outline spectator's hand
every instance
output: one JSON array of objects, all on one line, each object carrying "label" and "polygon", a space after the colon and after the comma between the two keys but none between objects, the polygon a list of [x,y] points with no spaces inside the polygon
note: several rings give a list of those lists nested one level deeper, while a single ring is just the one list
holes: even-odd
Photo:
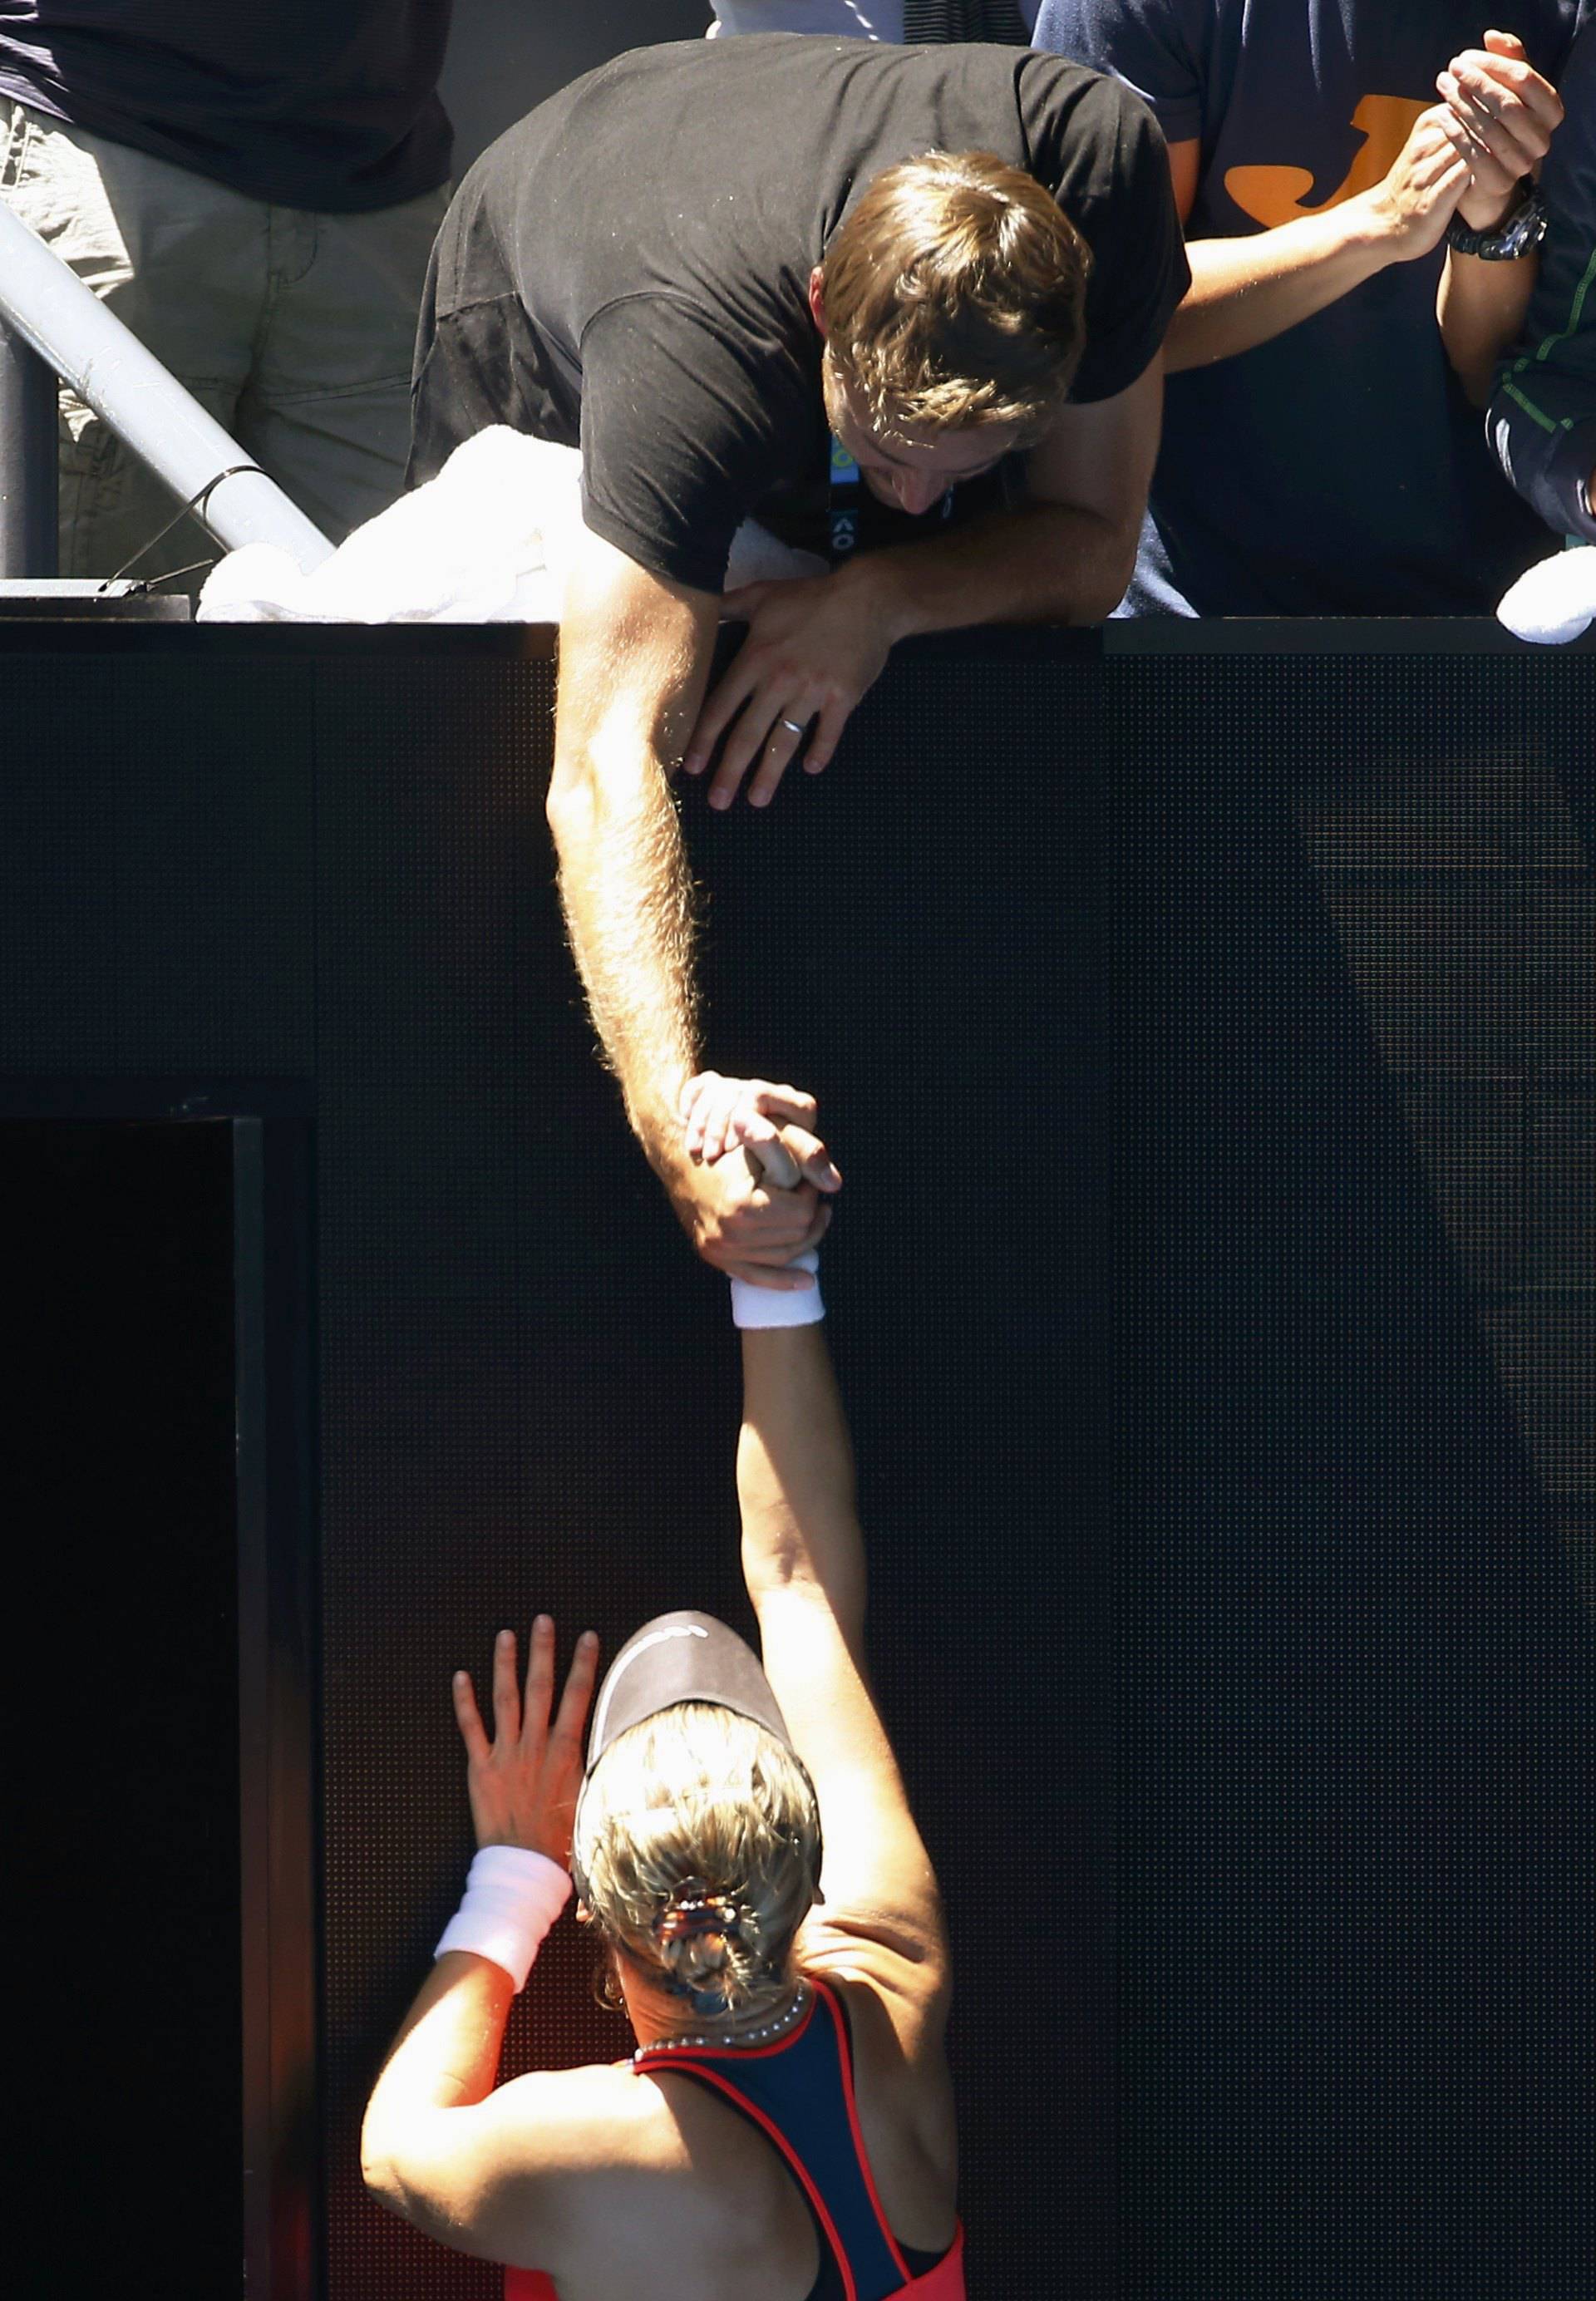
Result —
[{"label": "spectator's hand", "polygon": [[1557,90],[1529,65],[1521,41],[1510,34],[1487,30],[1483,49],[1463,51],[1438,77],[1436,85],[1464,136],[1463,146],[1470,161],[1471,182],[1458,202],[1458,212],[1471,230],[1494,230],[1516,205],[1522,179],[1537,172],[1564,113]]},{"label": "spectator's hand", "polygon": [[848,718],[886,665],[891,636],[866,607],[865,590],[850,583],[847,568],[826,576],[748,585],[724,594],[722,614],[730,620],[747,619],[750,628],[737,657],[706,700],[682,763],[688,774],[702,773],[723,733],[727,741],[708,794],[712,807],[729,807],[751,767],[748,800],[755,807],[768,804],[790,761],[801,749],[805,771],[816,774],[829,763]]},{"label": "spectator's hand", "polygon": [[694,1162],[713,1163],[740,1146],[755,1153],[767,1180],[776,1187],[791,1189],[802,1179],[826,1194],[840,1190],[841,1179],[823,1143],[814,1132],[818,1109],[814,1098],[795,1088],[759,1079],[729,1078],[709,1070],[689,1080],[682,1090],[681,1103],[687,1153]]},{"label": "spectator's hand", "polygon": [[1449,105],[1441,103],[1421,114],[1386,176],[1365,196],[1378,231],[1391,241],[1396,260],[1408,261],[1430,253],[1439,243],[1469,182],[1470,163],[1464,148],[1469,139]]},{"label": "spectator's hand", "polygon": [[492,1668],[493,1742],[488,1740],[469,1673],[457,1670],[452,1686],[455,1714],[466,1751],[468,1793],[478,1845],[505,1845],[527,1848],[569,1868],[572,1827],[582,1772],[582,1732],[594,1686],[598,1639],[589,1631],[579,1637],[559,1705],[551,1723],[555,1678],[555,1626],[550,1617],[540,1614],[533,1625],[523,1703],[518,1684],[514,1631],[502,1629],[496,1639]]},{"label": "spectator's hand", "polygon": [[791,1189],[767,1182],[759,1151],[738,1147],[713,1163],[683,1161],[669,1169],[665,1179],[676,1216],[700,1257],[729,1276],[776,1291],[806,1291],[814,1284],[809,1273],[787,1268],[794,1256],[820,1243],[830,1222],[831,1210],[813,1184],[798,1178]]}]

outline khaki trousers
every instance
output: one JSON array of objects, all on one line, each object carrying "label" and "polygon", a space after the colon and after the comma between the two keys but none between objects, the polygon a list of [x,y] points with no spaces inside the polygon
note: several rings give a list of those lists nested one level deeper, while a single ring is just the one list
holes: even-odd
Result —
[{"label": "khaki trousers", "polygon": [[[409,436],[409,387],[417,314],[430,250],[447,203],[448,190],[364,214],[319,213],[255,201],[200,176],[0,97],[0,197],[65,261],[335,543],[401,493]],[[177,506],[166,489],[86,406],[63,389],[61,398],[61,573],[98,579],[113,573],[171,517]],[[218,548],[190,518],[131,571],[145,578],[216,556]]]}]

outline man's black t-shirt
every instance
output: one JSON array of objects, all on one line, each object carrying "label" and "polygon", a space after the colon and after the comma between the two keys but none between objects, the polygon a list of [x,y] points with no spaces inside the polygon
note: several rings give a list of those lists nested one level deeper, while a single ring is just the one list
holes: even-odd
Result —
[{"label": "man's black t-shirt", "polygon": [[1071,397],[1091,402],[1124,390],[1152,358],[1189,279],[1163,142],[1143,103],[1123,86],[1053,57],[994,46],[908,48],[779,34],[634,51],[573,84],[497,141],[468,174],[439,238],[418,345],[414,480],[430,477],[456,442],[495,421],[581,448],[583,514],[589,528],[657,575],[708,591],[721,589],[732,532],[750,513],[791,540],[815,545],[827,484],[828,443],[820,386],[821,341],[806,306],[808,276],[855,198],[882,169],[925,150],[983,150],[1027,171],[1047,188],[1093,250],[1083,354]]}]

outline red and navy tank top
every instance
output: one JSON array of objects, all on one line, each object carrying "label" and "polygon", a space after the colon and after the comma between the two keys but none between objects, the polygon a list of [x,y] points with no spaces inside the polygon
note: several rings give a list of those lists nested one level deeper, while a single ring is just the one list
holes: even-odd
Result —
[{"label": "red and navy tank top", "polygon": [[[808,2206],[819,2239],[821,2267],[807,2301],[882,2301],[901,2295],[916,2301],[965,2301],[962,2227],[940,2257],[906,2247],[893,2236],[881,2205],[864,2146],[855,2096],[851,2038],[846,2010],[835,1991],[816,1980],[804,2018],[790,2033],[766,2047],[641,2048],[633,2059],[639,2073],[683,2075],[719,2095],[757,2127],[782,2155]],[[505,2301],[553,2301],[554,2288],[542,2273],[507,2270]]]}]

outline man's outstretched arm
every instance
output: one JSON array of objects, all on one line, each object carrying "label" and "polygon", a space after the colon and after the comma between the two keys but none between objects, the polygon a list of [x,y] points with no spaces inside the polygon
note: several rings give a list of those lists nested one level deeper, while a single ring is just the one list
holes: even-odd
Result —
[{"label": "man's outstretched arm", "polygon": [[629,1120],[656,1166],[681,1133],[675,1106],[681,1085],[698,1068],[692,887],[669,782],[705,682],[718,609],[713,596],[664,583],[597,537],[583,535],[572,569],[561,634],[556,751],[547,807],[560,866],[560,891],[574,954],[604,1053],[620,1083]]},{"label": "man's outstretched arm", "polygon": [[715,597],[664,582],[597,537],[584,531],[569,577],[561,641],[556,756],[547,803],[567,928],[603,1051],[620,1083],[628,1117],[697,1250],[716,1266],[767,1286],[808,1287],[808,1276],[784,1266],[823,1231],[827,1212],[809,1184],[791,1192],[769,1192],[741,1160],[695,1165],[684,1150],[678,1097],[698,1065],[692,886],[668,780],[681,757],[703,694],[720,608]]}]

